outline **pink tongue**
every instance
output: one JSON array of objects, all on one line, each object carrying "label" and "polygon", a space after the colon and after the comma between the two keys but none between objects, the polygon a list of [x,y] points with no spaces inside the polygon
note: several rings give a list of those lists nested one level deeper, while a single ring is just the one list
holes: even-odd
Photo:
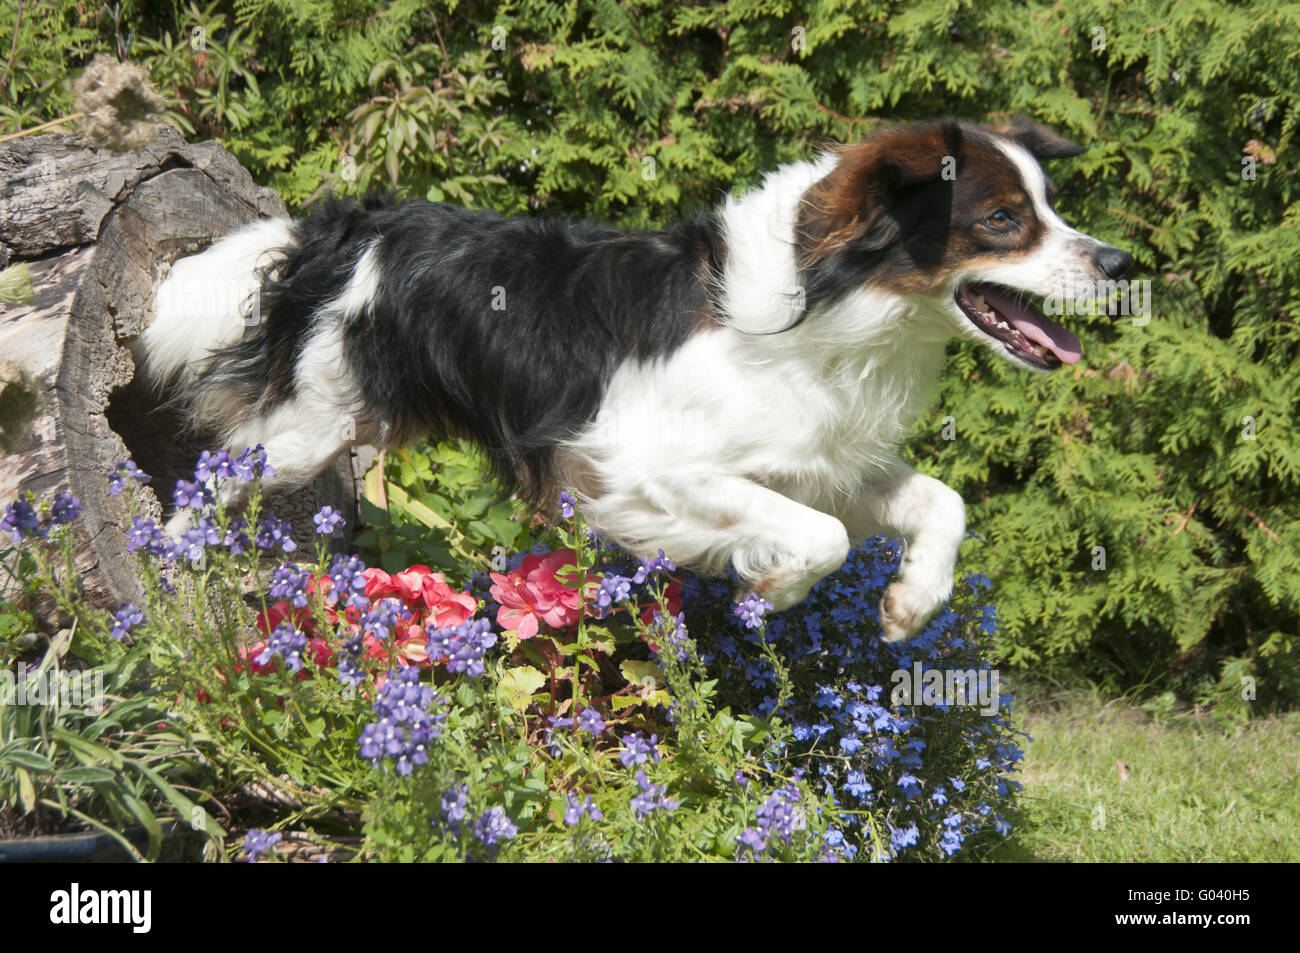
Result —
[{"label": "pink tongue", "polygon": [[1032,307],[1020,301],[1015,297],[985,286],[976,286],[975,293],[982,293],[986,303],[990,305],[1030,340],[1047,348],[1065,364],[1073,364],[1081,360],[1081,348],[1078,338],[1067,330],[1049,320]]}]

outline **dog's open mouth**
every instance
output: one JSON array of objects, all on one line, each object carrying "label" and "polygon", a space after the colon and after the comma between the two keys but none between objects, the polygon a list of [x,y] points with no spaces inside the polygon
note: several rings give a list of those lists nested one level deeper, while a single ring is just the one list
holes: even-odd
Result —
[{"label": "dog's open mouth", "polygon": [[980,330],[1003,344],[1010,353],[1030,366],[1045,369],[1053,369],[1064,364],[1074,364],[1081,359],[1080,343],[1076,336],[1048,319],[1019,293],[986,283],[970,283],[959,286],[955,294],[956,303],[969,320]]}]

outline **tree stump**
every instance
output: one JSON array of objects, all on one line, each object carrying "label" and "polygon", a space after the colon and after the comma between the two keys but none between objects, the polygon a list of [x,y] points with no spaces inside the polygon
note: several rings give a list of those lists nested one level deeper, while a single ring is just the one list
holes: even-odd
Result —
[{"label": "tree stump", "polygon": [[[199,451],[214,446],[204,435],[185,433],[178,415],[137,380],[129,345],[152,321],[155,288],[173,260],[196,253],[232,229],[260,217],[286,215],[282,201],[269,189],[258,187],[233,157],[215,142],[188,144],[169,127],[149,146],[125,154],[96,149],[71,134],[49,134],[22,138],[0,145],[0,267],[24,261],[31,272],[35,300],[23,305],[0,305],[0,507],[26,489],[44,498],[65,489],[81,500],[83,516],[77,523],[77,567],[90,604],[112,607],[140,596],[132,559],[125,551],[125,498],[108,495],[107,473],[116,462],[130,458],[155,479],[136,494],[139,513],[160,522],[177,478],[191,478]],[[293,522],[300,543],[313,533],[310,516],[324,504],[335,506],[355,527],[364,470],[374,453],[345,454],[307,489],[270,495],[267,510]]]}]

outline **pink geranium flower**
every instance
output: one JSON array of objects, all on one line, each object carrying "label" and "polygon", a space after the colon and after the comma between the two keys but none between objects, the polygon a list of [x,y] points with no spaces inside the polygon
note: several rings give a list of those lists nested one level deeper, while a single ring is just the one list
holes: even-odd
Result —
[{"label": "pink geranium flower", "polygon": [[448,585],[442,573],[436,572],[424,565],[416,565],[391,575],[380,569],[372,568],[364,571],[365,595],[373,601],[385,598],[398,598],[412,613],[411,618],[395,627],[394,642],[397,648],[396,661],[401,668],[413,664],[426,667],[430,664],[425,647],[429,631],[461,624],[468,620],[477,608],[477,601],[467,592],[458,592]]},{"label": "pink geranium flower", "polygon": [[576,552],[564,548],[543,556],[529,555],[516,570],[506,575],[492,573],[492,595],[501,605],[497,615],[498,624],[506,631],[512,631],[520,640],[537,636],[541,622],[554,629],[567,627],[578,621],[580,598],[575,570],[560,572],[564,566],[577,564]]}]

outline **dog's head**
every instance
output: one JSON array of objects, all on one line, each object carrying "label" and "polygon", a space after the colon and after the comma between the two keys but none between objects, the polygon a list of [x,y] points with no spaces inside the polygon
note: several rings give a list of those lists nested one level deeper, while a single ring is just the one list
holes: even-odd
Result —
[{"label": "dog's head", "polygon": [[1044,315],[1032,299],[1072,294],[1070,289],[1123,279],[1134,263],[1130,254],[1070,228],[1051,208],[1055,190],[1039,161],[1075,156],[1084,150],[1031,120],[1020,119],[1001,126],[979,126],[950,120],[881,130],[861,143],[840,149],[835,167],[803,196],[795,234],[808,309],[864,287],[906,297],[952,334],[982,342],[1009,361],[1046,371],[1080,359],[1079,339]]}]

